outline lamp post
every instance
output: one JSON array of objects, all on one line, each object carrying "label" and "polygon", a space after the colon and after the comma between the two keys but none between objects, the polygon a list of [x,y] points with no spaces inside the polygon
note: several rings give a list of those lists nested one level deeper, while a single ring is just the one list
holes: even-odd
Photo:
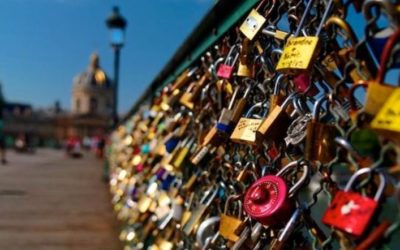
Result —
[{"label": "lamp post", "polygon": [[111,46],[114,51],[114,75],[113,108],[112,112],[113,124],[114,127],[118,122],[118,109],[117,105],[118,101],[118,91],[119,71],[120,51],[124,44],[125,40],[125,30],[127,23],[124,17],[121,16],[119,12],[119,8],[115,6],[112,11],[111,15],[106,19],[106,24],[110,31],[111,39]]}]

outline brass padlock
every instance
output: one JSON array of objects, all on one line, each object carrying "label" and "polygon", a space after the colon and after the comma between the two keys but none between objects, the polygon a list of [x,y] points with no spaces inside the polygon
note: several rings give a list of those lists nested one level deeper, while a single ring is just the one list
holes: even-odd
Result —
[{"label": "brass padlock", "polygon": [[253,9],[249,14],[245,20],[240,27],[240,31],[251,41],[260,30],[266,21],[266,18],[259,14],[260,13],[256,10],[258,9]]},{"label": "brass padlock", "polygon": [[283,82],[284,75],[282,74],[281,74],[276,78],[275,82],[273,94],[270,96],[269,113],[272,113],[273,110],[276,106],[281,105],[284,100],[284,96],[281,95],[281,90]]},{"label": "brass padlock", "polygon": [[254,77],[254,73],[253,66],[251,62],[251,51],[253,47],[250,43],[250,39],[245,38],[242,43],[240,56],[239,59],[239,63],[237,72],[237,76],[247,77],[252,78]]},{"label": "brass padlock", "polygon": [[390,37],[386,44],[380,61],[380,65],[378,73],[376,79],[370,82],[369,82],[366,95],[366,99],[364,108],[365,112],[375,116],[382,107],[389,97],[397,87],[390,85],[384,84],[385,77],[387,70],[387,65],[391,56],[391,52],[395,46],[400,37],[400,31],[398,28],[394,34]]},{"label": "brass padlock", "polygon": [[253,114],[253,111],[258,109],[262,109],[262,107],[263,103],[258,103],[254,105],[253,105],[248,111],[245,117],[240,118],[240,119],[230,137],[230,139],[234,142],[242,144],[246,144],[255,145],[256,141],[256,137],[255,133],[260,125],[262,121],[260,118],[251,118]]},{"label": "brass padlock", "polygon": [[300,22],[295,33],[293,37],[289,37],[282,54],[280,58],[276,67],[276,71],[287,73],[296,74],[302,71],[309,71],[314,61],[318,54],[320,41],[318,36],[320,35],[322,29],[326,19],[331,9],[334,0],[329,0],[323,15],[315,36],[299,37],[299,35],[304,25],[306,19],[312,7],[314,1],[310,0],[307,5]]},{"label": "brass padlock", "polygon": [[194,102],[195,104],[197,98],[201,92],[202,88],[203,89],[207,79],[207,75],[204,74],[200,79],[199,81],[195,82],[193,82],[191,86],[189,86],[187,90],[182,96],[179,101],[181,104],[192,110],[194,107]]},{"label": "brass padlock", "polygon": [[320,122],[320,113],[322,104],[326,101],[328,101],[328,105],[334,103],[330,103],[329,96],[325,95],[316,101],[313,110],[313,116],[311,122],[307,123],[306,134],[306,138],[304,154],[304,159],[311,161],[319,161],[322,163],[327,163],[334,159],[336,155],[336,145],[334,142],[335,137],[338,135],[338,130],[334,125]]},{"label": "brass padlock", "polygon": [[288,114],[286,110],[297,94],[297,92],[290,94],[282,104],[281,106],[277,105],[268,116],[264,119],[259,127],[256,132],[256,140],[259,145],[264,141],[271,142],[276,142],[284,139],[287,133],[287,129],[289,128],[291,122],[291,118],[289,114]]},{"label": "brass padlock", "polygon": [[[225,203],[224,212],[220,214],[220,221],[219,232],[221,236],[230,241],[236,242],[239,238],[240,237],[236,234],[236,230],[243,224],[242,209],[242,205],[240,199],[241,199],[241,195],[231,195],[233,196],[229,196]],[[239,201],[238,215],[239,216],[235,217],[231,215],[228,215],[229,207],[230,203],[234,201]]]},{"label": "brass padlock", "polygon": [[180,168],[182,164],[188,155],[191,148],[195,140],[195,137],[192,138],[187,140],[187,142],[184,142],[182,146],[173,158],[172,157],[171,164],[176,168]]}]

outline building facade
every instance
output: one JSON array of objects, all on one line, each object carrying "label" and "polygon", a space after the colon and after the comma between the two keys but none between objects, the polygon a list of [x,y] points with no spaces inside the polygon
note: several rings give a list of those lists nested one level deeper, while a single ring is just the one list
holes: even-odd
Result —
[{"label": "building facade", "polygon": [[27,104],[12,102],[7,102],[1,94],[0,98],[3,105],[4,133],[8,139],[9,145],[12,145],[15,138],[22,134],[31,138],[29,139],[39,145],[56,144],[60,145],[67,139],[71,137],[83,138],[88,137],[96,137],[103,136],[111,126],[112,122],[113,92],[113,85],[111,80],[104,71],[100,68],[98,54],[92,54],[87,69],[73,78],[71,98],[71,107],[70,111],[62,111],[57,103],[54,107],[38,110],[33,109],[31,105]]}]

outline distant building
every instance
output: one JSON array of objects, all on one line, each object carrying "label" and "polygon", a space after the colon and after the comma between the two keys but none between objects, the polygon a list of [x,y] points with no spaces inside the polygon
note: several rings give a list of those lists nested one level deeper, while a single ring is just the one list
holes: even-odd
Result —
[{"label": "distant building", "polygon": [[30,104],[5,101],[0,87],[0,103],[3,103],[4,132],[8,137],[9,145],[18,135],[23,134],[29,136],[31,140],[37,142],[34,144],[59,144],[71,137],[77,137],[82,138],[87,137],[100,136],[104,134],[111,124],[113,101],[113,89],[112,82],[104,71],[99,67],[99,58],[97,54],[93,54],[91,58],[87,69],[73,78],[73,82],[71,100],[71,111],[65,111],[60,108],[59,101],[52,108],[34,110]]},{"label": "distant building", "polygon": [[113,90],[111,81],[103,70],[99,67],[99,59],[97,54],[92,54],[88,69],[74,78],[71,106],[72,115],[98,115],[108,117],[112,116],[113,98]]}]

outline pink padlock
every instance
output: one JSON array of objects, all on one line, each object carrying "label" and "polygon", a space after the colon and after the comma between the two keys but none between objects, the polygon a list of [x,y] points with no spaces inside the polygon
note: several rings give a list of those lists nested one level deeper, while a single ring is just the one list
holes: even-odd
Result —
[{"label": "pink padlock", "polygon": [[239,57],[240,51],[240,45],[235,45],[233,46],[232,46],[223,64],[222,64],[218,67],[217,74],[218,77],[226,79],[230,79],[232,75],[234,68],[235,65]]},{"label": "pink padlock", "polygon": [[307,91],[306,95],[307,94],[309,96],[314,96],[318,94],[318,90],[315,86],[315,85],[311,83],[310,77],[308,73],[306,72],[304,72],[299,74],[294,77],[293,82],[296,87],[297,91],[303,93]]}]

